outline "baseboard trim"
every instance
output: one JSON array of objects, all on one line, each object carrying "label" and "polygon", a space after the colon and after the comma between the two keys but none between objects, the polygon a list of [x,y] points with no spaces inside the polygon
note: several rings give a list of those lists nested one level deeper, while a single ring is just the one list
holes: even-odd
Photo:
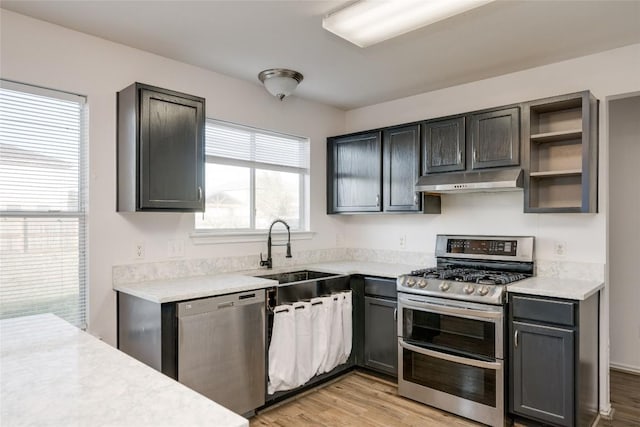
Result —
[{"label": "baseboard trim", "polygon": [[640,367],[616,363],[610,363],[610,369],[627,373],[638,375],[640,375]]},{"label": "baseboard trim", "polygon": [[600,419],[607,420],[611,420],[614,418],[615,408],[613,408],[610,404],[609,407],[606,409],[601,410],[597,417]]}]

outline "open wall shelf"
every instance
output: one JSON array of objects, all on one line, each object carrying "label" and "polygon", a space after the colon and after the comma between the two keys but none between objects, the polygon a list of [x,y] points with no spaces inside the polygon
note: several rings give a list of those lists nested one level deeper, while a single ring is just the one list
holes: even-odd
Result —
[{"label": "open wall shelf", "polygon": [[587,91],[529,102],[524,106],[524,119],[523,134],[525,153],[525,212],[579,212],[592,213],[597,212],[597,149],[598,101]]}]

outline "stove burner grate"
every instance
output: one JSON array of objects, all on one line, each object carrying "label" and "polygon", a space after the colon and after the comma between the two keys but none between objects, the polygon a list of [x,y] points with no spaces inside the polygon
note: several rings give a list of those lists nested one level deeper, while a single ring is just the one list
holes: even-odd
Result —
[{"label": "stove burner grate", "polygon": [[481,284],[488,285],[503,285],[527,278],[527,276],[521,273],[504,271],[495,271],[470,268],[450,267],[436,267],[411,271],[411,276],[417,276],[429,279],[451,280],[455,281]]}]

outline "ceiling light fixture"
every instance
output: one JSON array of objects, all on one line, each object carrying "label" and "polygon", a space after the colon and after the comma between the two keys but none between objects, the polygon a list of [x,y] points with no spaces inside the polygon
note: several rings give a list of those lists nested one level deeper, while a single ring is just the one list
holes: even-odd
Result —
[{"label": "ceiling light fixture", "polygon": [[297,87],[299,83],[303,80],[303,75],[299,72],[287,69],[276,68],[274,69],[268,69],[260,72],[258,76],[259,80],[263,83],[268,92],[282,101],[285,97],[290,95]]},{"label": "ceiling light fixture", "polygon": [[452,16],[486,4],[494,0],[360,0],[325,16],[322,24],[323,28],[356,45],[363,48],[417,29]]}]

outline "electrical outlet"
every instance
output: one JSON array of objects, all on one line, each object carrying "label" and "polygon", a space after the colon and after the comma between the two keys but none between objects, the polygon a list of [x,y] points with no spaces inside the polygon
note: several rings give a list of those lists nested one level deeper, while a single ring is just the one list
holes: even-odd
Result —
[{"label": "electrical outlet", "polygon": [[169,239],[167,249],[169,259],[170,258],[184,257],[184,240],[170,240]]},{"label": "electrical outlet", "polygon": [[566,255],[567,247],[567,245],[565,241],[554,241],[554,251],[555,255],[562,256]]},{"label": "electrical outlet", "polygon": [[399,239],[399,246],[401,249],[405,249],[406,247],[406,235],[401,235]]},{"label": "electrical outlet", "polygon": [[134,246],[134,258],[137,259],[144,259],[145,257],[145,247],[144,242],[136,242]]}]

